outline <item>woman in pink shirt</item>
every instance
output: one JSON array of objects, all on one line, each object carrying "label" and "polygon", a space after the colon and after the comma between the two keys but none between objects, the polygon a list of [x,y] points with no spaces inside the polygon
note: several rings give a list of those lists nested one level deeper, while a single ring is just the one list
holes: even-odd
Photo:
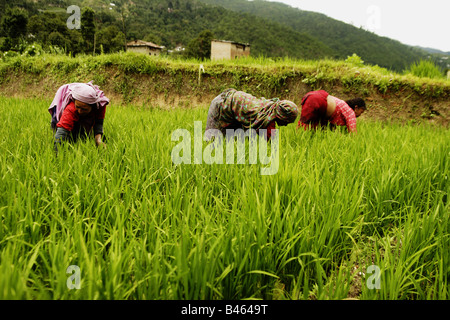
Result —
[{"label": "woman in pink shirt", "polygon": [[357,98],[345,101],[335,97],[323,90],[322,90],[308,92],[302,99],[301,106],[302,106],[300,119],[297,128],[303,126],[305,130],[310,129],[316,129],[319,125],[323,128],[329,125],[332,129],[336,126],[346,126],[349,132],[357,133],[356,124],[356,118],[360,116],[367,108],[363,99]]}]

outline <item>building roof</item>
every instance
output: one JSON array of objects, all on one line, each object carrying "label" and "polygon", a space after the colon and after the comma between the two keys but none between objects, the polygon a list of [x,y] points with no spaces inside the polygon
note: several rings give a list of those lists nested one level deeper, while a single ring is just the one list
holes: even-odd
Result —
[{"label": "building roof", "polygon": [[148,42],[140,40],[135,40],[127,43],[127,47],[149,47],[158,49],[162,49],[165,47],[157,45],[151,42]]},{"label": "building roof", "polygon": [[233,44],[241,45],[245,46],[250,47],[250,44],[248,43],[242,43],[234,41],[222,40],[214,39],[211,41],[216,42],[230,43]]}]

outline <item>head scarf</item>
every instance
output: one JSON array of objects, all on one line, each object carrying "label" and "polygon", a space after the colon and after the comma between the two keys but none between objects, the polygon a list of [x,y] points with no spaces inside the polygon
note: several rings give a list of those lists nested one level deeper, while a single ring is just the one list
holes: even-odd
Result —
[{"label": "head scarf", "polygon": [[48,109],[52,117],[52,123],[57,123],[61,117],[62,113],[66,107],[71,101],[78,100],[88,104],[93,105],[98,109],[105,106],[109,103],[109,99],[104,95],[103,91],[99,89],[98,85],[93,85],[92,81],[86,83],[74,83],[66,84],[62,86],[58,89],[53,101]]},{"label": "head scarf", "polygon": [[78,100],[87,104],[92,105],[97,105],[98,108],[97,102],[98,104],[100,97],[94,86],[90,83],[89,84],[79,83],[75,83],[70,85],[70,89],[71,91],[72,97],[74,100]]},{"label": "head scarf", "polygon": [[291,123],[295,121],[298,115],[298,108],[296,104],[288,100],[282,100],[277,102],[276,107],[276,117],[286,123]]},{"label": "head scarf", "polygon": [[294,122],[298,114],[298,108],[293,102],[286,100],[257,98],[247,93],[233,89],[227,89],[222,93],[223,103],[221,104],[220,121],[222,128],[225,128],[228,124],[238,122],[245,128],[262,129],[267,128],[270,122],[279,119],[287,123],[291,123]]}]

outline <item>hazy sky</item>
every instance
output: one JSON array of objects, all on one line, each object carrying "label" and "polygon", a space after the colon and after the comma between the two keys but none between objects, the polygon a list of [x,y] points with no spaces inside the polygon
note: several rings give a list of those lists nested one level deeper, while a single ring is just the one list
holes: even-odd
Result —
[{"label": "hazy sky", "polygon": [[388,37],[409,45],[418,45],[424,47],[429,47],[445,51],[450,51],[450,0],[270,0],[268,1],[280,2],[305,10],[319,12],[324,14],[332,18],[346,22],[373,32],[379,35]]}]

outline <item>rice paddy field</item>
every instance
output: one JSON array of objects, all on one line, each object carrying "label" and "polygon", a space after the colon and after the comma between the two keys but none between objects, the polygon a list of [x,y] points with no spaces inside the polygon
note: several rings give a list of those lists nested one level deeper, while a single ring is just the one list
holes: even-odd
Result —
[{"label": "rice paddy field", "polygon": [[358,119],[358,135],[350,136],[343,131],[304,132],[292,124],[279,130],[280,143],[279,168],[275,175],[260,175],[261,164],[174,164],[170,155],[177,142],[170,139],[175,129],[185,129],[193,133],[195,120],[206,124],[207,107],[166,110],[129,105],[109,105],[105,120],[106,148],[96,148],[93,139],[63,146],[55,156],[48,107],[51,100],[0,97],[0,299],[59,300],[86,299],[113,300],[230,300],[253,299],[276,300],[332,300],[353,298],[364,300],[438,300],[450,298],[450,226],[448,201],[450,136],[447,128],[425,124],[405,125]]}]

